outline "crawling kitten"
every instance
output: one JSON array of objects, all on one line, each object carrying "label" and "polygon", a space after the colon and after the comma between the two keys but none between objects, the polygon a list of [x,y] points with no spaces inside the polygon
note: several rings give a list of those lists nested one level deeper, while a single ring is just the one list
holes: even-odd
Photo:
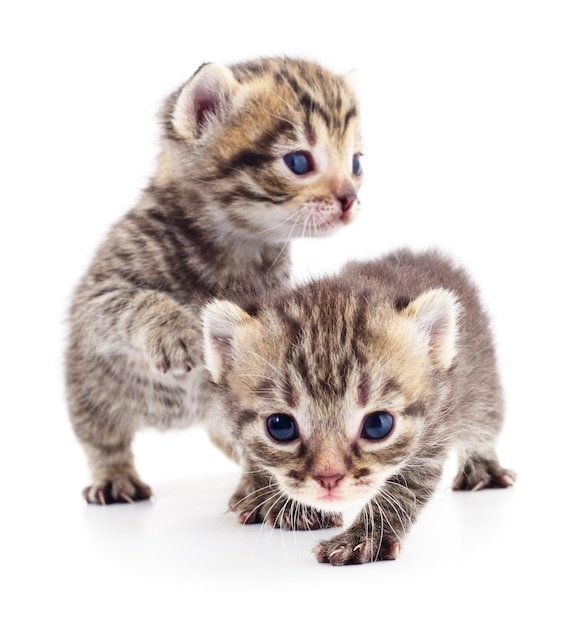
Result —
[{"label": "crawling kitten", "polygon": [[346,81],[314,63],[273,57],[227,67],[204,64],[184,86],[170,96],[162,109],[163,136],[157,171],[136,207],[113,227],[77,288],[71,309],[69,344],[67,354],[67,394],[73,427],[87,454],[94,481],[84,492],[87,501],[103,504],[148,499],[152,489],[140,479],[134,465],[131,446],[135,431],[145,425],[163,428],[189,425],[206,414],[208,377],[202,365],[201,307],[214,297],[238,299],[287,283],[289,274],[288,243],[292,237],[325,235],[352,221],[358,209],[357,192],[362,178],[357,101]]},{"label": "crawling kitten", "polygon": [[503,402],[488,321],[475,289],[464,272],[438,253],[416,254],[403,250],[375,262],[351,264],[337,277],[316,281],[245,308],[221,299],[208,305],[203,312],[207,367],[214,381],[219,413],[216,436],[242,465],[245,473],[229,505],[243,523],[266,522],[289,529],[339,525],[344,507],[362,507],[353,525],[333,539],[322,541],[315,551],[319,561],[338,565],[396,558],[401,543],[422,508],[437,487],[448,452],[456,447],[460,461],[453,488],[464,490],[510,486],[516,478],[513,471],[501,468],[493,445],[502,425]]}]

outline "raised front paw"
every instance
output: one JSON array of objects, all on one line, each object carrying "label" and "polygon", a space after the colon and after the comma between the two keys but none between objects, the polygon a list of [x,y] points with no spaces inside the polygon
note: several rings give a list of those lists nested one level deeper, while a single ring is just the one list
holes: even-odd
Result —
[{"label": "raised front paw", "polygon": [[394,536],[375,529],[367,529],[360,526],[351,528],[330,540],[323,541],[313,550],[319,563],[328,563],[332,565],[339,565],[360,564],[385,560],[394,560],[399,556],[400,545],[398,540]]},{"label": "raised front paw", "polygon": [[477,491],[484,488],[506,488],[513,485],[518,477],[513,470],[503,468],[495,461],[478,458],[469,458],[464,463],[453,483],[452,488],[455,490],[460,490]]},{"label": "raised front paw", "polygon": [[197,361],[196,348],[200,343],[200,334],[190,317],[176,312],[163,321],[160,325],[153,329],[149,329],[145,334],[144,341],[144,347],[154,367],[163,373],[171,372],[176,375],[183,375],[192,370]]},{"label": "raised front paw", "polygon": [[151,488],[136,477],[125,474],[120,474],[97,480],[83,490],[83,496],[89,504],[95,504],[106,505],[116,503],[133,503],[138,501],[151,499],[152,493]]}]

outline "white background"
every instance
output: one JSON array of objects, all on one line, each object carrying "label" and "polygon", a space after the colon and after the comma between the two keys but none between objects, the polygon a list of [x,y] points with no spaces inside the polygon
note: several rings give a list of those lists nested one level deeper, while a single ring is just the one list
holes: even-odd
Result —
[{"label": "white background", "polygon": [[[1,337],[0,502],[0,621],[4,624],[207,624],[325,623],[450,624],[582,624],[582,404],[582,210],[584,206],[584,11],[580,2],[548,1],[323,2],[317,1],[63,2],[6,2],[0,12]],[[347,258],[375,256],[402,244],[443,247],[470,269],[492,314],[507,397],[508,421],[499,446],[503,463],[519,472],[513,489],[466,494],[449,492],[452,470],[405,543],[399,561],[346,568],[319,565],[309,550],[328,533],[286,533],[268,528],[238,526],[225,509],[239,471],[209,444],[203,431],[141,434],[135,446],[139,470],[158,495],[152,503],[102,508],[86,506],[79,493],[89,480],[84,458],[70,430],[65,406],[62,368],[66,313],[72,289],[109,226],[131,207],[152,172],[157,149],[156,111],[163,98],[205,61],[232,62],[270,54],[302,55],[343,73],[355,69],[362,105],[366,157],[361,219],[336,237],[296,245],[298,277],[336,267]]]}]

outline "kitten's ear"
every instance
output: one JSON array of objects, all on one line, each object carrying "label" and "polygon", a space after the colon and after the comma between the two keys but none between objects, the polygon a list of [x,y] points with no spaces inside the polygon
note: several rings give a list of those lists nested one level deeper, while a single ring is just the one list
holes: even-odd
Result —
[{"label": "kitten's ear", "polygon": [[408,316],[413,323],[417,331],[426,341],[431,355],[435,364],[443,369],[447,369],[451,366],[457,350],[456,342],[457,338],[457,321],[460,310],[460,305],[453,293],[445,289],[433,289],[424,293],[411,302],[403,311],[404,315]]},{"label": "kitten's ear", "polygon": [[171,118],[173,127],[180,136],[186,139],[197,138],[205,128],[215,120],[219,119],[228,110],[230,101],[239,85],[232,73],[228,68],[215,64],[204,64],[183,87],[177,99]]},{"label": "kitten's ear", "polygon": [[233,362],[236,356],[237,347],[236,342],[236,335],[239,327],[252,319],[250,315],[232,302],[224,300],[214,300],[203,308],[202,314],[204,349],[204,363],[214,383],[219,383],[225,372]]}]

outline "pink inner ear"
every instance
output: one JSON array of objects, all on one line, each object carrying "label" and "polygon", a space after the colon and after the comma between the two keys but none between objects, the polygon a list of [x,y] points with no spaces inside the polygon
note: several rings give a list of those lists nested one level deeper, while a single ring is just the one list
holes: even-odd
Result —
[{"label": "pink inner ear", "polygon": [[195,85],[193,97],[193,103],[196,125],[199,130],[207,123],[212,116],[218,112],[225,98],[225,87],[217,77],[203,75]]},{"label": "pink inner ear", "polygon": [[212,333],[211,339],[216,350],[220,353],[224,360],[231,360],[232,356],[233,349],[232,344],[232,338],[224,334]]},{"label": "pink inner ear", "polygon": [[450,320],[444,317],[441,317],[434,320],[428,329],[429,344],[432,349],[440,349],[442,346],[445,340],[447,340],[450,332],[451,326]]},{"label": "pink inner ear", "polygon": [[205,98],[201,97],[196,99],[194,104],[196,124],[199,129],[204,125],[206,121],[215,110],[217,103],[212,98],[208,97]]}]

